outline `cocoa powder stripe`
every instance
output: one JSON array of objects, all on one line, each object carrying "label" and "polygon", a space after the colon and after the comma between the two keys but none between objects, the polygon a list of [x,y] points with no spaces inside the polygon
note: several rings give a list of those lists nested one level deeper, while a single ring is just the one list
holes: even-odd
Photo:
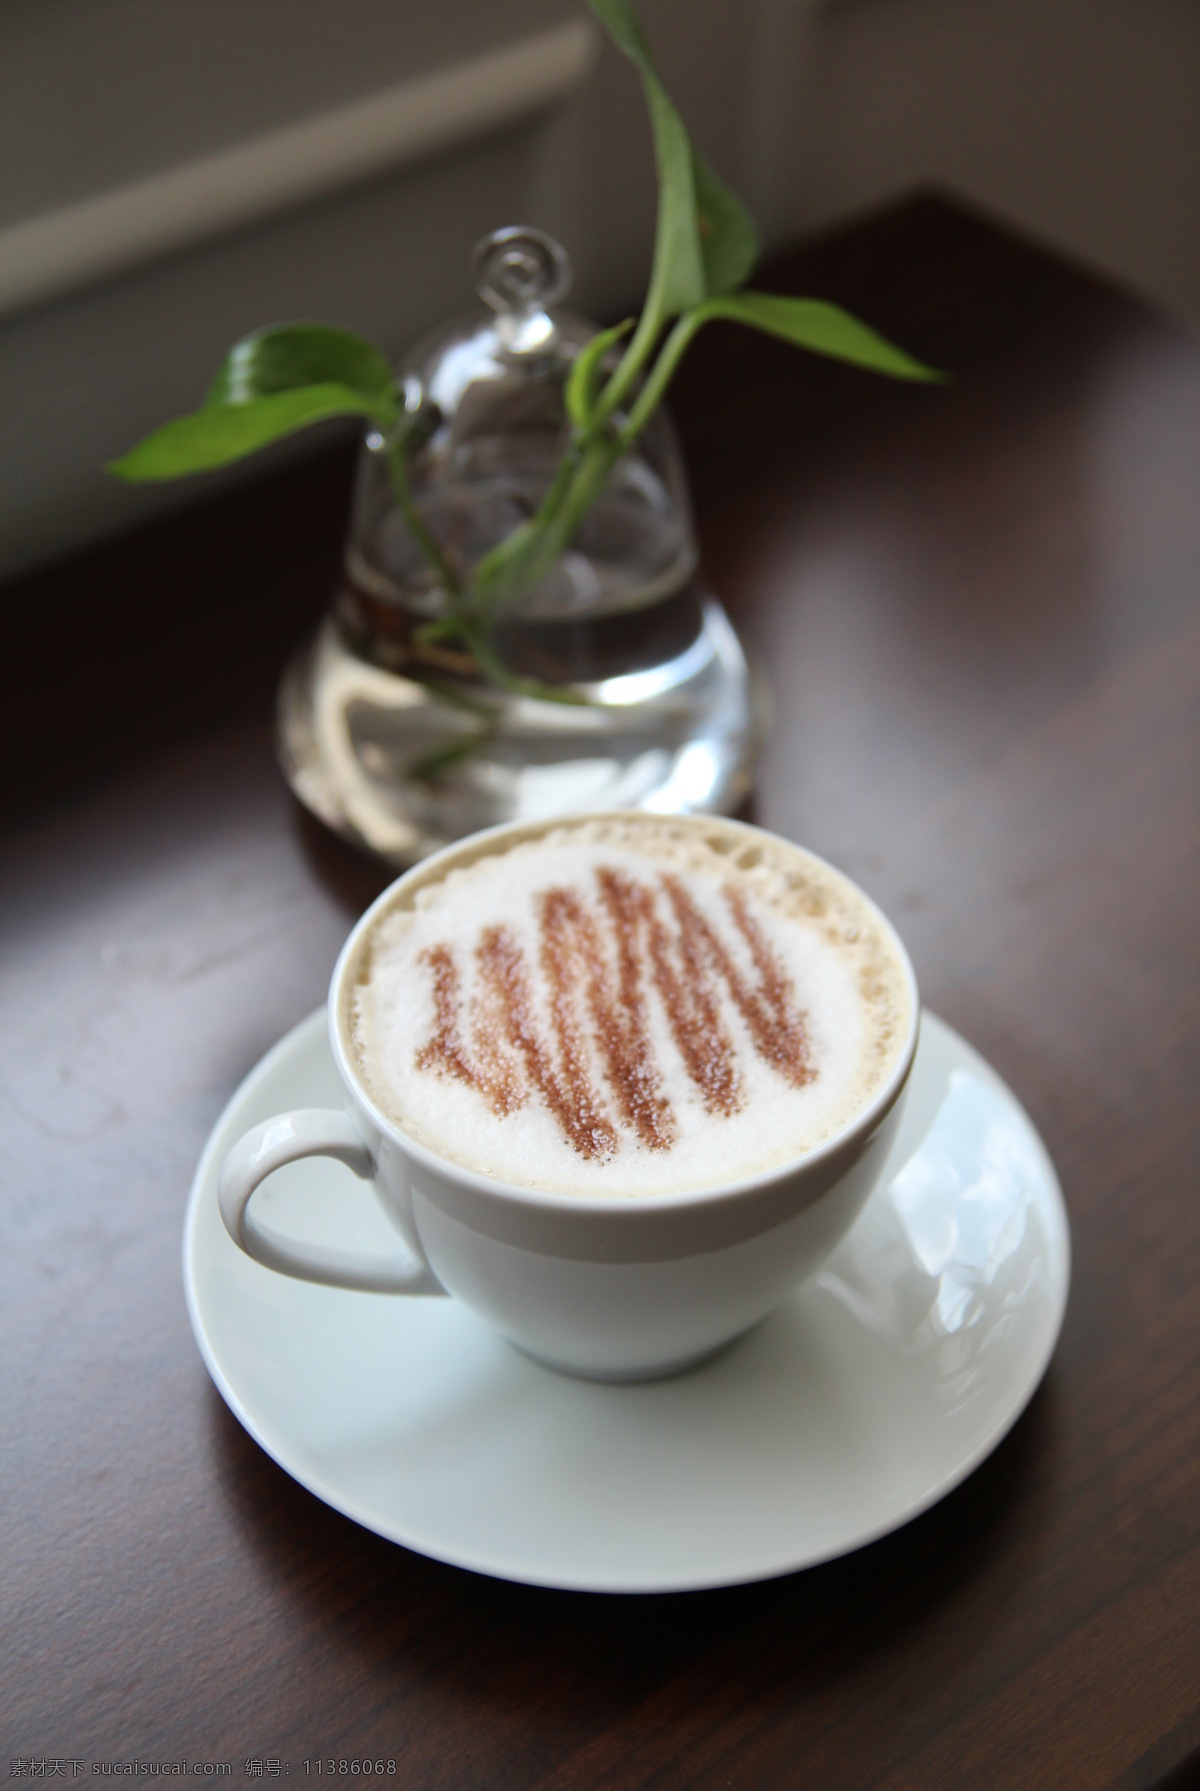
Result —
[{"label": "cocoa powder stripe", "polygon": [[722,1022],[716,996],[687,925],[681,923],[676,952],[658,910],[655,891],[620,872],[602,870],[597,874],[619,936],[634,952],[644,937],[652,978],[685,1069],[700,1092],[707,1111],[730,1116],[741,1106],[741,1093],[733,1042]]},{"label": "cocoa powder stripe", "polygon": [[434,1033],[416,1056],[419,1067],[463,1081],[481,1094],[498,1115],[514,1111],[536,1092],[575,1151],[598,1161],[609,1159],[619,1147],[619,1131],[610,1114],[647,1149],[669,1149],[679,1131],[653,1047],[647,1008],[648,991],[656,993],[681,1062],[710,1114],[730,1116],[744,1101],[735,1041],[722,1013],[722,984],[756,1052],[795,1088],[815,1077],[805,1016],[790,980],[739,888],[726,886],[723,898],[753,966],[753,976],[745,974],[725,940],[677,876],[664,872],[653,886],[609,865],[596,868],[597,901],[588,902],[579,890],[556,885],[537,897],[538,957],[545,993],[541,1016],[525,955],[510,927],[485,927],[475,949],[477,973],[468,1017],[457,964],[448,946],[438,944],[421,954],[433,978]]},{"label": "cocoa powder stripe", "polygon": [[748,997],[758,1019],[747,1022],[755,1032],[760,1051],[794,1087],[803,1087],[816,1078],[805,1014],[795,1005],[793,988],[749,909],[743,891],[730,887],[723,892],[737,926],[746,941],[760,979],[759,995]]},{"label": "cocoa powder stripe", "polygon": [[541,902],[543,936],[554,940],[565,966],[569,961],[586,993],[596,1041],[608,1082],[624,1121],[647,1149],[668,1149],[678,1135],[673,1111],[661,1088],[661,1077],[653,1057],[633,943],[615,919],[612,925],[618,961],[618,985],[614,988],[608,949],[596,914],[589,912],[576,891],[564,888],[547,891]]},{"label": "cocoa powder stripe", "polygon": [[476,1089],[499,1116],[516,1110],[527,1099],[518,1063],[505,1051],[493,1016],[489,1014],[486,990],[472,1029],[473,1056],[468,1056],[460,1024],[463,1007],[458,969],[448,948],[440,944],[421,953],[421,961],[430,968],[434,1000],[434,1034],[417,1055],[418,1066],[449,1075]]},{"label": "cocoa powder stripe", "polygon": [[522,1054],[529,1077],[575,1149],[583,1156],[604,1160],[615,1154],[619,1139],[597,1092],[591,1086],[587,1062],[568,1011],[566,988],[557,982],[557,971],[550,967],[553,1026],[559,1046],[561,1074],[556,1073],[549,1050],[540,1036],[523,952],[513,934],[503,927],[486,928],[480,947],[480,966],[496,993],[511,1044]]},{"label": "cocoa powder stripe", "polygon": [[723,978],[761,1056],[797,1088],[811,1080],[807,1032],[803,1014],[793,1004],[791,983],[747,909],[742,891],[727,886],[724,895],[739,929],[749,945],[761,982],[758,990],[751,989],[726,947],[677,878],[666,874],[662,879],[681,927],[696,955],[705,954]]}]

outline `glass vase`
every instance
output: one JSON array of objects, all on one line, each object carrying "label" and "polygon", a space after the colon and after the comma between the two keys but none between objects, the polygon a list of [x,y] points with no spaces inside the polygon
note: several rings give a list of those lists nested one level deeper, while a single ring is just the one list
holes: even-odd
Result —
[{"label": "glass vase", "polygon": [[661,409],[612,470],[561,553],[534,577],[488,608],[477,651],[446,623],[456,612],[448,580],[468,590],[479,562],[539,510],[572,436],[563,396],[573,362],[596,328],[558,307],[570,279],[566,253],[540,231],[510,228],[487,238],[476,251],[477,286],[488,307],[416,345],[398,372],[405,408],[407,506],[400,505],[388,461],[391,444],[372,431],[361,450],[342,578],[327,619],[285,672],[278,703],[278,746],[285,775],[304,804],[335,830],[400,866],[483,826],[599,808],[638,807],[659,812],[728,812],[745,798],[762,727],[763,701],[726,614],[701,577],[685,477],[673,430]]}]

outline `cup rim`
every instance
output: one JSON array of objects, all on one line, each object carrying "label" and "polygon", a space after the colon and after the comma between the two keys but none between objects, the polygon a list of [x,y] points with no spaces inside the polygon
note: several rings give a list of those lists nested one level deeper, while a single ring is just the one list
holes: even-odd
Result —
[{"label": "cup rim", "polygon": [[[526,822],[507,822],[467,835],[418,861],[390,883],[360,916],[343,945],[332,974],[327,1002],[327,1025],[332,1052],[341,1080],[380,1131],[428,1170],[452,1177],[474,1194],[520,1210],[628,1220],[636,1215],[702,1209],[751,1195],[802,1169],[807,1177],[859,1139],[868,1139],[903,1092],[915,1058],[922,1014],[919,988],[910,956],[893,922],[853,878],[807,847],[753,824],[720,815],[690,814],[656,816],[641,810],[597,809]],[[381,1110],[362,1083],[342,1035],[342,983],[363,938],[380,912],[390,906],[397,887],[410,877],[434,871],[442,861],[501,836],[533,839],[558,827],[585,821],[638,819],[714,825],[781,842],[850,885],[885,930],[903,972],[909,995],[909,1022],[905,1040],[884,1083],[866,1106],[816,1147],[740,1178],[713,1186],[625,1196],[558,1191],[501,1180],[433,1150]]]}]

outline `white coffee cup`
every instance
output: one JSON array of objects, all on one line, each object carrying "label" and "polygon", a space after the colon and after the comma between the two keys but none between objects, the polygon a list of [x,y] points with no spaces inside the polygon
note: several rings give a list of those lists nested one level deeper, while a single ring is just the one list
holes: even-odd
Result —
[{"label": "white coffee cup", "polygon": [[[698,1362],[766,1316],[823,1263],[851,1226],[880,1177],[894,1135],[917,1044],[919,1004],[913,968],[893,928],[859,890],[853,892],[876,919],[907,986],[907,1031],[882,1082],[849,1121],[814,1149],[739,1180],[697,1189],[617,1199],[502,1182],[440,1155],[383,1113],[363,1084],[350,1044],[347,991],[364,937],[414,878],[426,882],[459,864],[540,837],[559,822],[495,828],[427,859],[382,895],[355,926],[335,966],[328,1002],[330,1046],[345,1092],[345,1110],[308,1110],[283,1114],[257,1125],[232,1148],[221,1171],[218,1205],[233,1242],[266,1267],[302,1279],[373,1293],[455,1296],[525,1352],[553,1368],[595,1379],[634,1380],[672,1373]],[[256,1224],[250,1199],[262,1181],[282,1165],[309,1156],[332,1156],[370,1183],[405,1247],[396,1257],[357,1254],[284,1238]],[[747,843],[784,844],[744,824],[719,821]]]}]

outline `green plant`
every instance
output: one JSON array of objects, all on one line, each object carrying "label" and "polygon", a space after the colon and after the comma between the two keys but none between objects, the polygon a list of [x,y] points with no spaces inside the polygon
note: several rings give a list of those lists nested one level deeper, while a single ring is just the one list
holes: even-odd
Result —
[{"label": "green plant", "polygon": [[427,527],[412,497],[408,474],[415,430],[387,359],[373,345],[352,333],[313,324],[283,325],[254,333],[233,347],[200,409],[163,426],[108,468],[127,482],[167,480],[228,464],[317,421],[346,414],[363,418],[382,434],[394,499],[438,578],[445,613],[416,630],[418,646],[453,645],[466,649],[483,678],[494,686],[542,698],[573,701],[561,692],[510,672],[492,647],[492,626],[541,580],[570,543],[583,516],[660,401],[686,349],[699,329],[714,318],[732,319],[811,351],[898,378],[921,381],[941,378],[834,304],[743,290],[760,251],[755,226],[742,204],[700,157],[658,75],[631,0],[588,0],[589,7],[639,73],[651,119],[658,175],[658,216],[651,278],[641,316],[598,333],[575,359],[564,393],[571,438],[538,509],[472,567],[455,563]]}]

